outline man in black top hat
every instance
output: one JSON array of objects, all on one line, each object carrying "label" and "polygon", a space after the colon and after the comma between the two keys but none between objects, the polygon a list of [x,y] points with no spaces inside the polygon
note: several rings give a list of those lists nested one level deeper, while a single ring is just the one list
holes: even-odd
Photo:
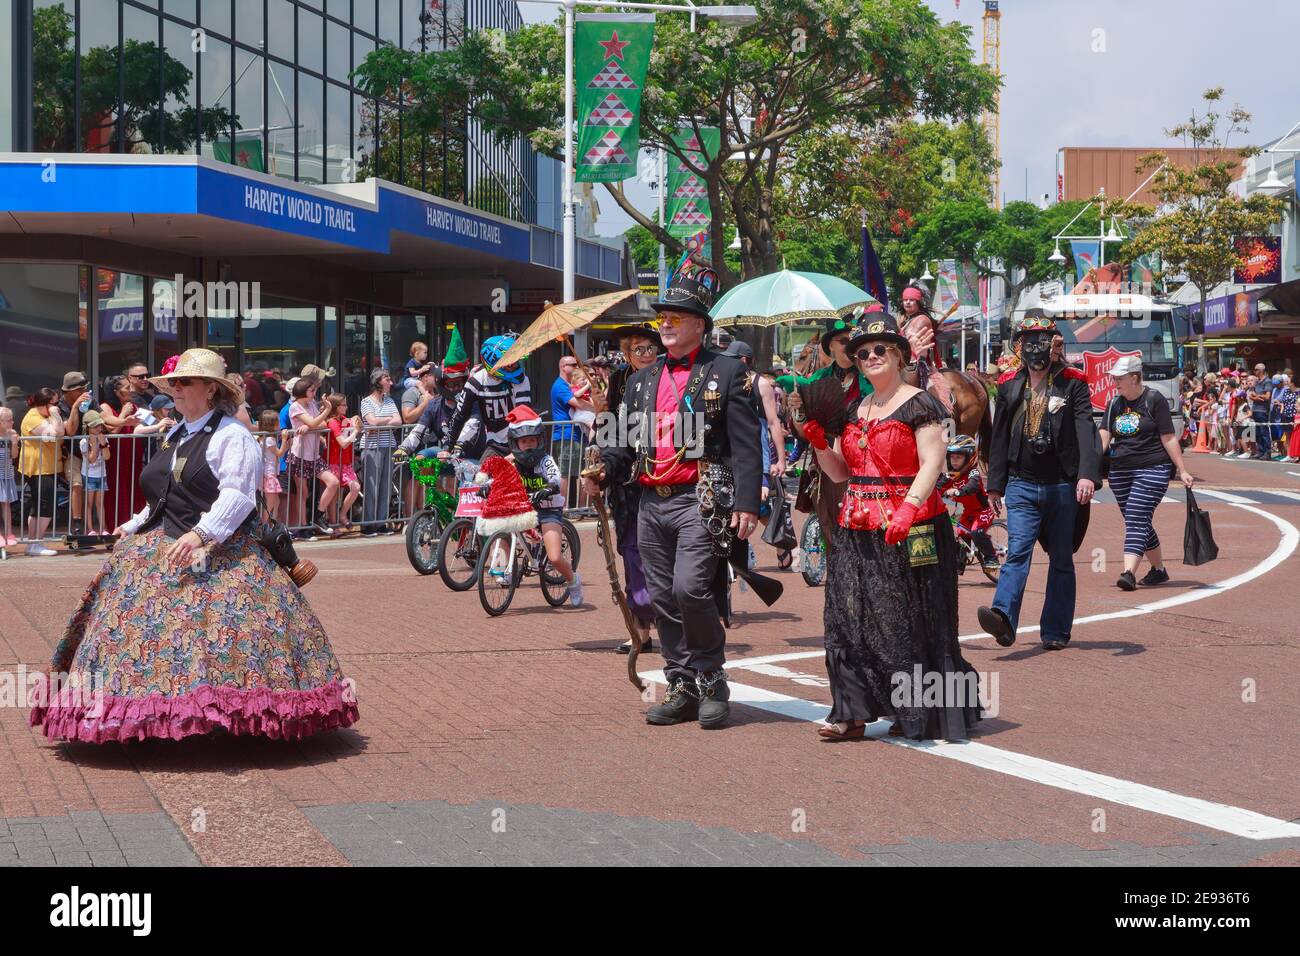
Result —
[{"label": "man in black top hat", "polygon": [[732,548],[752,534],[757,522],[761,484],[760,428],[744,365],[705,346],[712,321],[708,313],[719,288],[716,273],[691,262],[675,275],[655,308],[659,315],[659,334],[667,355],[629,376],[612,428],[609,416],[596,429],[604,470],[585,480],[590,494],[620,475],[640,491],[637,533],[669,685],[663,701],[646,711],[647,723],[663,725],[698,719],[703,727],[720,727],[730,714],[724,663],[725,631],[719,616],[719,577],[725,587],[725,557],[766,602],[763,585],[772,584],[737,564]]},{"label": "man in black top hat", "polygon": [[979,623],[1003,646],[1013,645],[1035,542],[1041,542],[1049,556],[1046,596],[1040,619],[1042,645],[1049,650],[1063,649],[1070,639],[1075,606],[1076,586],[1073,554],[1081,542],[1091,499],[1099,479],[1101,448],[1087,383],[1067,373],[1064,365],[1051,359],[1051,341],[1056,324],[1040,314],[1026,317],[1014,333],[1024,365],[1015,376],[997,388],[987,492],[996,511],[1005,498],[1009,543],[992,606],[978,608]]}]

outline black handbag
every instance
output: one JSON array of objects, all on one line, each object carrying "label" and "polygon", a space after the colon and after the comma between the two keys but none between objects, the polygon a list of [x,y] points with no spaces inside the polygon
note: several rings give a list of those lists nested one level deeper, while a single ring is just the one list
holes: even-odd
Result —
[{"label": "black handbag", "polygon": [[1198,508],[1193,491],[1189,488],[1186,492],[1186,502],[1187,514],[1184,537],[1184,547],[1183,564],[1190,566],[1199,566],[1214,560],[1218,555],[1218,548],[1213,538],[1209,513]]},{"label": "black handbag", "polygon": [[797,544],[797,538],[794,532],[789,502],[778,482],[769,495],[771,510],[767,524],[762,536],[762,540],[780,551],[793,550]]}]

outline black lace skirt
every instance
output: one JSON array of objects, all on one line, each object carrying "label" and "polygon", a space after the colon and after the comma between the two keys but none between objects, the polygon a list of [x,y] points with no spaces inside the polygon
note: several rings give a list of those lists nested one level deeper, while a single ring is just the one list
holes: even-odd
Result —
[{"label": "black lace skirt", "polygon": [[824,614],[826,661],[834,701],[828,722],[893,718],[910,739],[964,740],[980,713],[976,672],[963,658],[957,636],[957,548],[950,521],[942,516],[935,522],[937,564],[913,568],[903,547],[885,544],[883,531],[856,532],[834,525],[832,532],[834,544],[827,558],[826,602]]}]

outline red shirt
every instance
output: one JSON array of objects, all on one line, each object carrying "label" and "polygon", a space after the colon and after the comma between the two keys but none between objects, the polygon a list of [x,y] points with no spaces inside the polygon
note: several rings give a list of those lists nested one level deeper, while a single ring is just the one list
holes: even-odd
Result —
[{"label": "red shirt", "polygon": [[[676,453],[673,441],[675,421],[680,399],[679,395],[683,394],[699,352],[698,346],[689,356],[689,365],[665,369],[661,375],[655,405],[657,429],[654,458],[666,462],[671,460]],[[655,465],[648,463],[639,480],[641,484],[652,486],[661,485],[692,484],[698,480],[698,466],[696,460],[689,460],[684,457],[674,465]]]},{"label": "red shirt", "polygon": [[349,419],[332,418],[326,423],[329,430],[327,453],[327,464],[332,467],[351,466],[353,462],[353,448],[351,444],[344,446],[338,440],[344,427],[350,427],[351,423]]}]

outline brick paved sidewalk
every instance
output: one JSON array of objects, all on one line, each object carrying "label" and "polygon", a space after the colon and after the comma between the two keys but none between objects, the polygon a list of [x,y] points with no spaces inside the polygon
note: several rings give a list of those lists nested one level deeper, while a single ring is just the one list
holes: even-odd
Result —
[{"label": "brick paved sidewalk", "polygon": [[[587,606],[551,611],[530,581],[503,617],[489,621],[473,593],[455,594],[410,570],[399,539],[304,546],[322,571],[306,592],[357,687],[362,720],[350,730],[290,745],[231,737],[99,747],[50,743],[27,727],[25,710],[0,706],[0,864],[182,864],[619,863],[988,864],[1300,864],[1300,841],[1250,840],[1181,819],[881,743],[821,744],[807,721],[739,704],[726,731],[649,727],[613,647],[624,637],[604,584],[594,535],[583,537]],[[1293,553],[1265,575],[1231,590],[1139,616],[1079,625],[1069,650],[1045,655],[1031,633],[1007,650],[984,638],[963,647],[975,667],[1000,676],[1000,711],[977,739],[984,745],[1294,822],[1300,815],[1294,768],[1300,764],[1300,704],[1293,688],[1300,648],[1288,611],[1300,581]],[[1086,547],[1079,552],[1080,616],[1124,610],[1246,573],[1279,546],[1279,526],[1254,511],[1205,496],[1223,552],[1218,562],[1196,569],[1173,563],[1170,587],[1127,594],[1112,587],[1116,570],[1092,572],[1093,547],[1118,552],[1123,535],[1113,506],[1098,504]],[[734,682],[812,703],[828,700],[820,652],[822,592],[785,573],[786,596],[769,610],[748,593],[735,596],[741,626],[728,634],[731,659],[810,654],[732,673]],[[44,666],[99,557],[62,557],[0,564],[0,671]],[[1273,474],[1261,485],[1252,466],[1199,458],[1193,467],[1224,487],[1286,489]],[[976,634],[975,607],[991,598],[992,588],[968,573],[960,583],[962,634]],[[1183,508],[1164,505],[1156,526],[1177,554]],[[1026,600],[1025,623],[1037,621],[1045,562],[1038,560]],[[1256,507],[1300,525],[1300,502],[1277,496]],[[1242,702],[1245,680],[1255,683],[1255,702]],[[772,552],[762,547],[759,566],[772,567]]]}]

